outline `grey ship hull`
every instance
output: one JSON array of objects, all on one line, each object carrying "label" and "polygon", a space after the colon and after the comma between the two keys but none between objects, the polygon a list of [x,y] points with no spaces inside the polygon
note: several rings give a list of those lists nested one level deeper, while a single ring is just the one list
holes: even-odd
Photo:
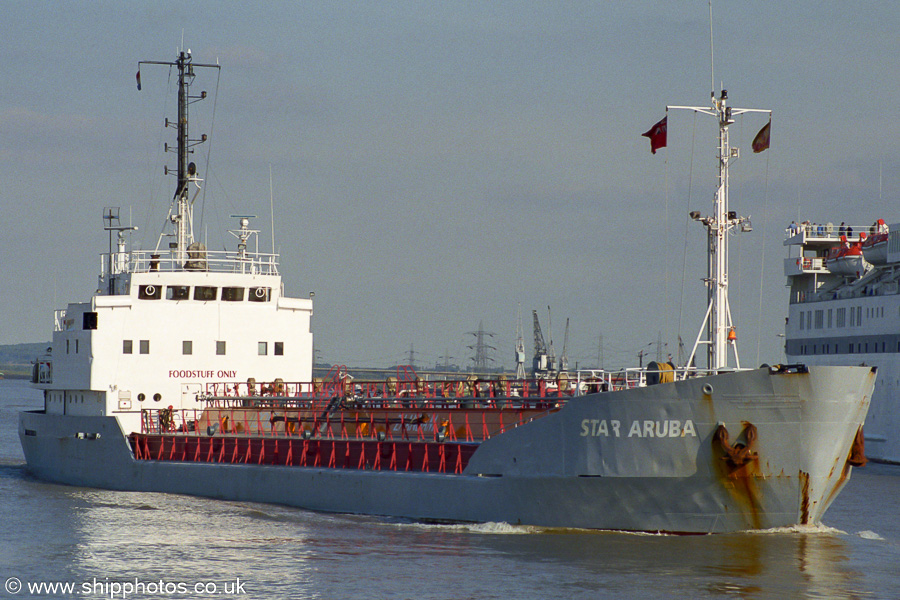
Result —
[{"label": "grey ship hull", "polygon": [[[123,490],[177,493],[231,500],[274,503],[321,511],[366,514],[425,520],[472,522],[498,521],[552,527],[708,533],[817,523],[851,473],[847,460],[856,434],[865,417],[875,377],[873,369],[857,367],[811,367],[809,373],[774,373],[761,369],[623,391],[572,398],[561,410],[481,443],[462,475],[431,473],[137,460],[115,417],[80,417],[27,412],[20,415],[19,433],[29,469],[37,478],[73,485]],[[733,441],[743,441],[757,454],[741,468],[730,467],[714,438],[718,425],[725,425]],[[756,426],[757,439],[747,439],[747,423]]]}]

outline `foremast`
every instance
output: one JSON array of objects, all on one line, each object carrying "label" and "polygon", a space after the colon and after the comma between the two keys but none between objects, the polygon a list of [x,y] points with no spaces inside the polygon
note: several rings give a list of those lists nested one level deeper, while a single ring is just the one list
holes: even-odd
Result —
[{"label": "foremast", "polygon": [[188,192],[192,183],[199,192],[199,184],[202,180],[198,176],[195,163],[189,161],[189,155],[193,152],[192,147],[207,141],[206,133],[197,139],[190,139],[189,134],[189,105],[206,98],[207,92],[203,91],[198,95],[190,95],[190,87],[195,76],[194,67],[221,69],[219,65],[194,63],[190,51],[181,50],[174,62],[160,61],[138,61],[138,89],[140,89],[140,65],[163,65],[176,68],[178,72],[178,81],[177,122],[172,124],[167,118],[165,122],[167,127],[174,127],[177,131],[176,147],[172,150],[166,143],[165,150],[175,152],[177,157],[176,171],[172,173],[166,165],[164,173],[176,175],[177,181],[176,188],[169,214],[169,220],[174,227],[174,233],[162,233],[156,249],[159,253],[163,237],[168,236],[174,237],[175,242],[170,242],[169,249],[173,251],[176,262],[182,263],[188,256],[188,249],[194,241],[193,234],[193,200]]},{"label": "foremast", "polygon": [[[705,282],[707,286],[708,304],[705,316],[687,364],[691,366],[701,345],[707,346],[707,368],[713,372],[723,369],[740,368],[736,334],[728,297],[729,235],[737,231],[751,231],[750,220],[729,209],[729,163],[739,157],[738,149],[730,147],[728,129],[734,122],[734,116],[746,113],[766,113],[771,115],[771,110],[727,107],[727,91],[722,89],[719,99],[711,92],[711,107],[683,106],[667,106],[667,110],[672,109],[691,110],[715,117],[719,126],[718,173],[717,186],[713,201],[713,213],[702,217],[699,211],[691,211],[690,216],[706,226],[708,235],[708,270]],[[733,356],[733,365],[728,359]]]}]

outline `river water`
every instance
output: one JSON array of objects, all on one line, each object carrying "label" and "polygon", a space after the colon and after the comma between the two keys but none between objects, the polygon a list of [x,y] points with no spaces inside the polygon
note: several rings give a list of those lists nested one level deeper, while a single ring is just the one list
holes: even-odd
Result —
[{"label": "river water", "polygon": [[0,598],[213,598],[380,599],[783,598],[900,598],[900,466],[874,465],[854,470],[850,482],[828,512],[822,527],[711,536],[669,536],[539,529],[502,524],[442,526],[356,516],[320,514],[287,507],[219,501],[162,494],[116,492],[51,485],[28,476],[17,435],[17,412],[41,406],[40,393],[21,380],[0,380],[0,528]]}]

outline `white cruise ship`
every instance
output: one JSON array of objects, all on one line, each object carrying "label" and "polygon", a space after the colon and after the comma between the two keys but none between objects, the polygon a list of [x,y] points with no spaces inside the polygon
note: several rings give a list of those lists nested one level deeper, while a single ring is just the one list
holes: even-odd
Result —
[{"label": "white cruise ship", "polygon": [[876,223],[864,226],[839,224],[792,224],[788,229],[784,245],[789,249],[784,269],[790,288],[790,307],[785,329],[785,353],[788,362],[800,362],[811,365],[877,366],[879,373],[865,425],[866,456],[881,462],[900,463],[900,414],[896,412],[900,379],[900,245],[900,224],[887,225],[880,218]]}]

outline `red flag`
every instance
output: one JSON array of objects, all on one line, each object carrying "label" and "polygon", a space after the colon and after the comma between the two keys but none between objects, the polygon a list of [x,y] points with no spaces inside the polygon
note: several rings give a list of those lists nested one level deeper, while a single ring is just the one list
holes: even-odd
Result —
[{"label": "red flag", "polygon": [[667,143],[667,116],[666,116],[647,131],[641,135],[649,138],[651,143],[651,151],[654,155],[658,148],[666,147]]},{"label": "red flag", "polygon": [[752,143],[752,149],[754,153],[759,153],[769,148],[770,146],[770,139],[771,119],[756,135]]}]

